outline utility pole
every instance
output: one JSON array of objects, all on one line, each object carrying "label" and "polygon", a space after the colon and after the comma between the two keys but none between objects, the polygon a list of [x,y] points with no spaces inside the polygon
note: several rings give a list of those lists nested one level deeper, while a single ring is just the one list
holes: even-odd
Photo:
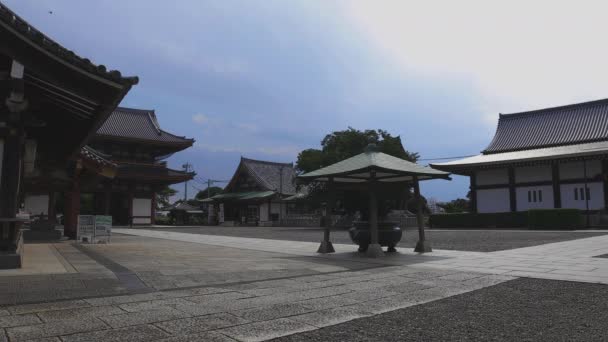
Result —
[{"label": "utility pole", "polygon": [[210,179],[208,179],[207,182],[208,187],[207,188],[207,198],[208,198],[212,197],[210,195],[210,189],[213,181]]},{"label": "utility pole", "polygon": [[[188,162],[182,165],[182,166],[187,174],[193,166]],[[187,201],[188,193],[187,191],[188,187],[188,182],[187,180],[185,181],[184,202]]]}]

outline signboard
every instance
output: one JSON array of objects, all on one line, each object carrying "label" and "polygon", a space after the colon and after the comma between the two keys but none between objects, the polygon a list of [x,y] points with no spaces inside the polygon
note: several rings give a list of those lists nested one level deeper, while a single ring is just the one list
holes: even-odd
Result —
[{"label": "signboard", "polygon": [[77,241],[81,242],[96,243],[102,242],[105,243],[110,241],[111,234],[112,220],[112,216],[80,215],[78,216],[77,237]]},{"label": "signboard", "polygon": [[77,236],[77,241],[83,241],[92,242],[94,238],[95,232],[95,221],[93,215],[78,215]]},{"label": "signboard", "polygon": [[219,205],[219,223],[223,223],[224,221],[224,205],[225,204],[221,203]]},{"label": "signboard", "polygon": [[112,220],[112,216],[104,216],[98,215],[100,216],[95,216],[95,238],[105,238],[109,243],[110,235],[111,237]]}]

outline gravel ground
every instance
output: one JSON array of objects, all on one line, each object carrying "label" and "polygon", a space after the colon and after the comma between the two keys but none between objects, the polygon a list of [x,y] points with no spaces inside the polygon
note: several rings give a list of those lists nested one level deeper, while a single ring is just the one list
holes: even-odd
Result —
[{"label": "gravel ground", "polygon": [[494,286],[433,302],[367,318],[360,319],[321,329],[271,340],[275,342],[352,341],[532,341],[606,341],[608,337],[608,285],[521,278]]},{"label": "gravel ground", "polygon": [[[488,252],[532,246],[608,234],[608,230],[604,233],[564,232],[534,231],[477,230],[467,231],[439,231],[427,230],[427,239],[431,241],[433,247],[439,249]],[[322,239],[322,229],[318,228],[255,227],[231,227],[205,226],[192,228],[184,227],[156,228],[160,230],[200,234],[232,236],[283,240],[317,242]],[[418,238],[417,231],[408,229],[399,246],[414,248]],[[336,243],[351,244],[347,230],[332,231],[332,241]]]}]

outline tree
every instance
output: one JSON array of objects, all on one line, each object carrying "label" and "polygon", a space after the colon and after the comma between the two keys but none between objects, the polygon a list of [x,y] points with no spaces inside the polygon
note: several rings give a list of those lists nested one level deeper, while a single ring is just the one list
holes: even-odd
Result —
[{"label": "tree", "polygon": [[169,187],[170,186],[166,186],[156,193],[157,198],[156,199],[156,203],[157,209],[163,209],[171,205],[170,200],[171,202],[171,197],[177,194],[177,190],[174,189]]},{"label": "tree", "polygon": [[221,187],[213,186],[212,187],[201,190],[196,194],[195,199],[197,200],[201,200],[205,199],[209,197],[212,197],[222,192],[223,190]]},{"label": "tree", "polygon": [[455,213],[468,212],[470,208],[470,201],[466,199],[460,198],[448,202],[440,203],[439,202],[438,206],[444,209],[446,213]]},{"label": "tree", "polygon": [[[321,149],[306,149],[299,153],[296,164],[297,171],[301,173],[310,172],[362,153],[367,145],[374,143],[379,151],[414,163],[419,157],[418,153],[410,152],[404,149],[400,136],[393,136],[385,130],[359,130],[349,127],[348,129],[327,134],[321,141]],[[380,191],[379,209],[381,213],[387,213],[389,209],[404,209],[412,207],[411,187],[407,186],[402,188],[386,187]],[[361,211],[365,218],[368,205],[368,195],[359,191],[343,191],[341,204],[347,212]],[[310,188],[311,198],[319,202],[324,201],[325,193],[323,186],[318,184]]]},{"label": "tree", "polygon": [[384,130],[369,130],[361,131],[350,127],[346,130],[340,131],[336,131],[325,136],[321,142],[321,149],[307,149],[299,153],[295,168],[300,172],[309,172],[351,157],[363,152],[365,147],[369,144],[376,144],[380,152],[410,161],[414,162],[419,158],[419,154],[406,151],[403,147],[400,136],[393,137],[391,134]]}]

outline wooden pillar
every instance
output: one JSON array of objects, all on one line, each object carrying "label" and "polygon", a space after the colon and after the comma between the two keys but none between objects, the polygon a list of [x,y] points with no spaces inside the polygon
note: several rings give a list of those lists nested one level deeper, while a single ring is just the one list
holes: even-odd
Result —
[{"label": "wooden pillar", "polygon": [[103,211],[104,215],[111,215],[111,200],[112,196],[111,189],[111,184],[109,181],[104,183],[104,190],[103,195],[104,193],[104,198]]},{"label": "wooden pillar", "polygon": [[370,243],[367,249],[366,255],[369,257],[379,257],[385,255],[379,243],[378,232],[378,200],[377,193],[376,174],[375,170],[371,170],[370,174],[369,187],[369,221]]},{"label": "wooden pillar", "polygon": [[417,220],[419,236],[419,240],[415,248],[415,252],[422,253],[428,252],[432,252],[432,248],[429,242],[426,240],[424,227],[423,204],[422,198],[420,192],[419,184],[419,180],[417,176],[414,176],[414,190],[416,203],[417,213]]},{"label": "wooden pillar", "polygon": [[322,241],[317,251],[319,253],[334,253],[335,251],[332,244],[330,240],[330,233],[332,222],[332,215],[333,209],[335,202],[335,193],[334,182],[333,177],[330,177],[327,184],[327,193],[328,195],[326,203],[326,212],[324,220],[324,236]]},{"label": "wooden pillar", "polygon": [[56,223],[56,212],[55,208],[56,204],[56,194],[52,189],[48,194],[49,199],[48,200],[48,206],[47,211],[48,221],[52,223]]},{"label": "wooden pillar", "polygon": [[470,209],[469,209],[471,213],[477,213],[477,194],[476,183],[477,185],[476,175],[475,171],[473,171],[470,176]]},{"label": "wooden pillar", "polygon": [[21,128],[17,127],[10,127],[8,134],[4,140],[4,149],[2,157],[2,169],[0,185],[0,217],[7,218],[15,218],[19,208],[19,197],[22,169],[22,164],[23,134]]},{"label": "wooden pillar", "polygon": [[132,227],[133,221],[133,209],[134,189],[134,184],[129,184],[128,191],[128,217],[129,223]]},{"label": "wooden pillar", "polygon": [[151,212],[150,223],[151,225],[155,225],[156,207],[156,193],[154,192],[152,193],[151,204]]},{"label": "wooden pillar", "polygon": [[554,204],[554,208],[560,208],[562,207],[561,200],[561,192],[560,181],[559,166],[558,162],[553,162],[552,165],[552,180]]},{"label": "wooden pillar", "polygon": [[64,207],[64,235],[72,239],[76,238],[77,234],[78,216],[80,212],[80,176],[82,168],[78,160],[74,173],[71,186],[66,193]]},{"label": "wooden pillar", "polygon": [[515,181],[515,171],[514,167],[509,167],[508,170],[509,191],[510,209],[511,212],[516,212],[517,210],[516,192]]}]

